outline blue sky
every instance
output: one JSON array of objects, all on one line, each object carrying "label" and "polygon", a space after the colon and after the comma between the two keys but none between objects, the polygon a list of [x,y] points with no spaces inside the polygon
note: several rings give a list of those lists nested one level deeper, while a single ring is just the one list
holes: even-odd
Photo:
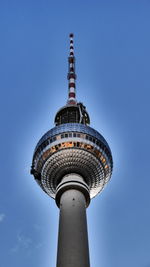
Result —
[{"label": "blue sky", "polygon": [[150,102],[150,0],[124,0],[112,1],[108,0],[78,1],[24,0],[20,1],[0,0],[0,89],[1,93],[0,116],[0,123],[1,127],[0,136],[1,143],[0,164],[1,173],[0,186],[0,267],[16,266],[41,267],[55,266],[57,245],[58,218],[59,212],[54,201],[47,196],[38,186],[30,174],[30,169],[34,147],[42,135],[48,130],[54,126],[53,121],[56,111],[67,102],[67,60],[69,45],[68,34],[73,31],[75,35],[75,46],[77,81],[77,98],[85,104],[91,118],[91,126],[99,131],[107,140],[111,148],[114,161],[114,169],[111,181],[102,193],[93,200],[87,211],[89,235],[91,266],[96,267],[150,267],[150,176],[150,162],[149,158],[150,142]]}]

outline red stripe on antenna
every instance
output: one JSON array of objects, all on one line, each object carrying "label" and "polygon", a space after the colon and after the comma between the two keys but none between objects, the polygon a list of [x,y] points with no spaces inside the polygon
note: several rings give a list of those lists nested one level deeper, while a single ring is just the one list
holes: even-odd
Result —
[{"label": "red stripe on antenna", "polygon": [[73,97],[74,99],[75,97],[75,93],[71,92],[69,94],[69,98]]}]

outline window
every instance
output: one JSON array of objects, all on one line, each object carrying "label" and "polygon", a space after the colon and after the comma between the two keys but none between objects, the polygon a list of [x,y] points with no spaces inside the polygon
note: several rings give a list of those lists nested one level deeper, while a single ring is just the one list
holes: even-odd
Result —
[{"label": "window", "polygon": [[56,141],[56,137],[53,137],[53,141]]},{"label": "window", "polygon": [[73,133],[73,137],[76,137],[76,133]]},{"label": "window", "polygon": [[100,142],[97,140],[96,144],[99,146],[100,146]]},{"label": "window", "polygon": [[68,134],[65,134],[65,138],[69,137],[68,136]]},{"label": "window", "polygon": [[55,147],[54,145],[51,149],[52,153],[56,151]]},{"label": "window", "polygon": [[63,143],[62,142],[61,147],[65,147],[65,143]]},{"label": "window", "polygon": [[46,143],[47,146],[49,144],[49,140],[47,140]]},{"label": "window", "polygon": [[61,134],[61,138],[64,138],[64,134]]},{"label": "window", "polygon": [[66,142],[65,145],[67,147],[72,147],[73,146],[72,142]]},{"label": "window", "polygon": [[106,160],[103,156],[102,162],[105,163],[106,161]]}]

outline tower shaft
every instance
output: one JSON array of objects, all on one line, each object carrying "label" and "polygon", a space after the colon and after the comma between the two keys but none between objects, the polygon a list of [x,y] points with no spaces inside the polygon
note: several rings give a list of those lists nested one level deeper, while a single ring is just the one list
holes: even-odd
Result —
[{"label": "tower shaft", "polygon": [[87,231],[86,208],[86,200],[84,195],[81,191],[74,189],[69,189],[62,194],[60,200],[60,210],[59,229],[58,244],[57,263],[57,267],[90,267],[89,259],[88,236]]}]

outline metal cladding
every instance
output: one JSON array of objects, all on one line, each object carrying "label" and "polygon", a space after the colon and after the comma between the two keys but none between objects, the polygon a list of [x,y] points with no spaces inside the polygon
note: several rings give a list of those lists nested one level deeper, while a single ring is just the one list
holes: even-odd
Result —
[{"label": "metal cladding", "polygon": [[67,77],[69,82],[68,87],[68,104],[75,104],[77,103],[76,98],[76,93],[75,89],[76,87],[75,82],[76,78],[75,69],[75,60],[74,53],[73,38],[74,36],[71,32],[70,37],[70,53],[68,59],[68,75]]},{"label": "metal cladding", "polygon": [[75,82],[76,78],[75,69],[75,61],[73,45],[73,34],[70,34],[70,54],[68,59],[69,65],[68,82],[69,80],[69,95],[67,105],[61,108],[57,113],[54,120],[56,126],[45,134],[43,136],[38,143],[35,149],[33,157],[31,172],[40,186],[47,194],[53,198],[56,198],[56,191],[64,176],[71,173],[77,174],[83,177],[84,180],[89,188],[90,198],[95,197],[105,186],[111,177],[113,165],[111,151],[106,141],[100,133],[88,126],[90,123],[90,119],[85,106],[81,103],[77,103],[75,92]]},{"label": "metal cladding", "polygon": [[57,126],[49,131],[41,138],[36,147],[34,152],[32,170],[36,180],[45,192],[50,196],[54,198],[56,193],[56,189],[62,178],[67,174],[72,173],[76,173],[82,176],[86,182],[89,187],[90,193],[91,198],[95,197],[104,187],[109,180],[111,176],[112,170],[112,158],[110,149],[105,139],[96,131],[92,128],[88,126],[82,124],[76,123],[70,123]]}]

